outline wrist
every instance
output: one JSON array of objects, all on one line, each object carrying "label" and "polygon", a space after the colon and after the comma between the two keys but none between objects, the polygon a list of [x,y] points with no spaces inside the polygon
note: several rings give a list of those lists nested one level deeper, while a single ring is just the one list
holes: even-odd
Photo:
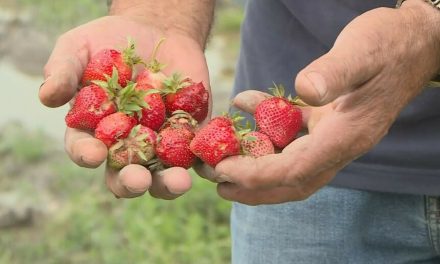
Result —
[{"label": "wrist", "polygon": [[196,42],[202,50],[205,48],[206,42],[210,31],[212,20],[215,0],[190,0],[183,6],[179,4],[180,0],[169,0],[165,1],[151,0],[112,0],[109,12],[110,15],[127,17],[141,23],[145,24],[158,30],[162,35],[166,36],[172,34],[182,35],[188,37]]},{"label": "wrist", "polygon": [[[422,0],[405,0],[399,10],[403,13],[406,20],[406,25],[409,26],[414,25],[413,29],[417,31],[418,38],[423,41],[423,49],[431,54],[431,65],[432,73],[430,73],[432,78],[436,78],[440,71],[440,26],[440,9],[438,9],[429,2]],[[407,34],[413,34],[410,30]],[[417,45],[419,41],[412,44]]]}]

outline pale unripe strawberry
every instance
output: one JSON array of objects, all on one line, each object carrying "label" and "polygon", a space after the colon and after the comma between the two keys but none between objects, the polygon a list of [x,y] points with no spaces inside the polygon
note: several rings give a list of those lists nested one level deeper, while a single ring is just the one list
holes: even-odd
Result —
[{"label": "pale unripe strawberry", "polygon": [[109,148],[108,159],[108,165],[113,168],[120,169],[130,164],[138,164],[146,166],[150,160],[154,158],[155,154],[155,146],[157,138],[156,133],[149,128],[141,125],[137,125],[131,130],[129,135],[125,138],[121,139]]},{"label": "pale unripe strawberry", "polygon": [[151,54],[149,62],[146,64],[146,68],[141,72],[139,74],[136,79],[136,83],[140,86],[161,90],[164,86],[164,82],[167,77],[162,71],[165,65],[159,62],[156,58],[160,45],[166,40],[161,38],[154,48]]},{"label": "pale unripe strawberry", "polygon": [[266,155],[272,154],[275,152],[274,147],[269,137],[266,135],[257,131],[247,133],[241,137],[241,142],[242,154],[251,156],[255,158],[260,157]]}]

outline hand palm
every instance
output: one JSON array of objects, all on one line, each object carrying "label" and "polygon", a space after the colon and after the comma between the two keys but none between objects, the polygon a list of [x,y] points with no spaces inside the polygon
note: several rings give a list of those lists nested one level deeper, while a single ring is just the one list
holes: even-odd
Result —
[{"label": "hand palm", "polygon": [[[148,60],[155,46],[162,37],[166,39],[157,54],[157,59],[166,65],[164,73],[168,75],[177,71],[191,78],[195,81],[202,81],[209,90],[209,78],[205,58],[201,47],[192,39],[183,34],[162,32],[155,28],[130,18],[117,16],[108,16],[93,21],[71,30],[60,37],[45,68],[45,81],[40,90],[40,99],[46,106],[55,107],[65,104],[73,98],[77,90],[78,84],[85,67],[92,55],[105,48],[123,49],[127,44],[127,38],[131,37],[135,41],[138,53],[144,60]],[[141,195],[149,189],[151,195],[162,198],[171,199],[180,195],[191,187],[191,180],[187,171],[182,168],[171,168],[161,172],[162,177],[153,176],[144,167],[137,165],[130,165],[119,171],[107,168],[106,182],[110,190],[118,197],[133,197]],[[87,132],[75,129],[67,128],[65,140],[65,148],[72,160],[82,167],[97,167],[106,159],[107,149],[102,143]]]}]

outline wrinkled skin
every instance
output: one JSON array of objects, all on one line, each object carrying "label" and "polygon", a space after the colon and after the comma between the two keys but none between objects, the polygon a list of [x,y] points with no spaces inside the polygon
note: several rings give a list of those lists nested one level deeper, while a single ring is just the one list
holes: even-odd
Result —
[{"label": "wrinkled skin", "polygon": [[[337,172],[349,163],[369,150],[384,137],[400,112],[408,103],[422,91],[423,87],[440,68],[440,34],[438,24],[440,20],[440,12],[423,1],[407,0],[401,9],[378,8],[363,14],[350,23],[340,34],[333,48],[326,54],[305,67],[296,77],[295,86],[297,92],[306,103],[316,106],[304,108],[304,126],[309,133],[291,143],[280,153],[254,159],[250,157],[240,156],[231,157],[219,163],[214,170],[200,163],[197,171],[208,179],[219,182],[218,191],[223,198],[251,205],[280,203],[305,199],[329,182]],[[245,111],[253,113],[257,104],[268,95],[255,91],[245,91],[234,98],[234,104]]]}]

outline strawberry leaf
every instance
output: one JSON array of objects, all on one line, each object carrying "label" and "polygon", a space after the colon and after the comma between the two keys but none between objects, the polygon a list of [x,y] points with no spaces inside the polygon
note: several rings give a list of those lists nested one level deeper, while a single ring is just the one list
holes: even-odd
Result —
[{"label": "strawberry leaf", "polygon": [[124,141],[122,140],[118,140],[117,143],[116,143],[110,147],[109,151],[115,151],[119,149],[124,146]]},{"label": "strawberry leaf", "polygon": [[122,56],[124,61],[128,66],[132,67],[137,64],[145,64],[141,58],[141,57],[136,54],[136,50],[135,43],[133,39],[129,37],[128,40],[128,44],[127,48],[122,51]]},{"label": "strawberry leaf", "polygon": [[134,126],[130,132],[129,137],[131,138],[135,138],[138,133],[140,129],[141,125],[137,125],[135,126]]},{"label": "strawberry leaf", "polygon": [[269,90],[274,96],[279,97],[284,97],[285,93],[285,87],[281,84],[278,85],[274,82],[273,81],[274,87],[270,87]]},{"label": "strawberry leaf", "polygon": [[145,154],[141,151],[139,151],[141,150],[137,151],[137,155],[140,156],[138,157],[145,161],[148,161],[148,159]]}]

